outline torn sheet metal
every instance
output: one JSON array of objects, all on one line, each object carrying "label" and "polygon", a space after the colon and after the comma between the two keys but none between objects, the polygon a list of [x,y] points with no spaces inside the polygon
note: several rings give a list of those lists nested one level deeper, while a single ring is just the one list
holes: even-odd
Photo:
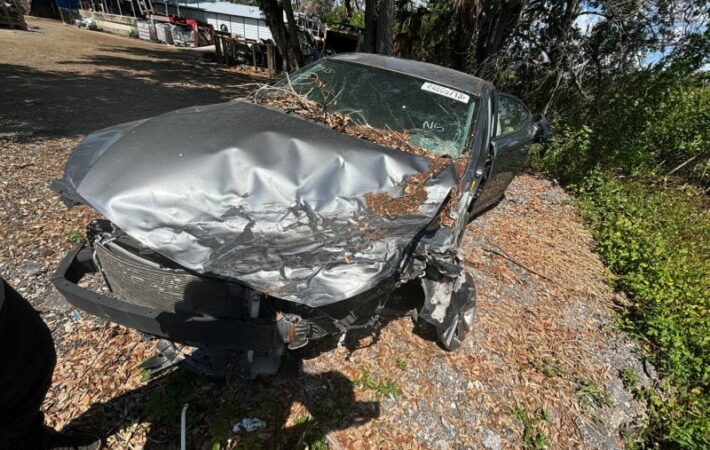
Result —
[{"label": "torn sheet metal", "polygon": [[131,236],[153,250],[198,273],[236,281],[279,298],[314,306],[338,302],[372,288],[395,273],[409,244],[436,215],[456,180],[452,164],[426,183],[427,199],[415,213],[395,218],[378,217],[367,209],[364,199],[366,193],[386,192],[395,197],[402,195],[403,180],[428,169],[428,159],[347,136],[322,125],[263,106],[240,102],[184,109],[143,121],[103,130],[85,138],[67,164],[65,180],[88,203]]}]

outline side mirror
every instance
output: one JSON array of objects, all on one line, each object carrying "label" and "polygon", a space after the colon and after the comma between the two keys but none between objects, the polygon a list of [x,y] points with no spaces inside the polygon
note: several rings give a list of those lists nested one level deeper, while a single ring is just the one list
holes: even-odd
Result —
[{"label": "side mirror", "polygon": [[541,113],[534,125],[533,142],[538,143],[543,143],[549,139],[552,134],[552,130],[550,126],[549,122],[546,117]]}]

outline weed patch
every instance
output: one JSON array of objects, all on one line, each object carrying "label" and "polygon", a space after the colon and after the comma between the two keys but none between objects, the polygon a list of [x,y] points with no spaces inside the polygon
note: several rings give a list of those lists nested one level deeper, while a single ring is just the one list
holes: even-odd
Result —
[{"label": "weed patch", "polygon": [[[144,408],[144,412],[155,421],[164,425],[174,425],[179,428],[180,417],[184,404],[189,402],[192,397],[194,389],[193,380],[191,376],[183,373],[178,373],[167,382],[151,391],[148,397]],[[191,415],[192,413],[189,409],[187,414]]]},{"label": "weed patch", "polygon": [[581,399],[586,405],[598,408],[601,408],[605,406],[613,406],[613,399],[607,394],[605,390],[592,380],[582,380],[580,386],[577,392]]},{"label": "weed patch", "polygon": [[[622,314],[622,326],[646,344],[662,377],[657,388],[636,389],[636,396],[646,401],[650,412],[647,441],[666,446],[689,448],[710,448],[710,287],[710,222],[703,198],[691,188],[681,190],[647,178],[619,181],[594,171],[576,190],[583,214],[596,237],[598,251],[615,275],[613,283],[616,288],[626,291],[634,304]],[[621,374],[626,383],[636,384],[633,376]]]},{"label": "weed patch", "polygon": [[68,232],[67,231],[66,236],[67,240],[75,244],[78,244],[87,243],[85,235],[81,232],[76,230],[72,230]]},{"label": "weed patch", "polygon": [[562,375],[562,371],[559,367],[559,363],[554,358],[546,357],[542,359],[536,359],[532,358],[529,362],[532,367],[537,371],[549,378],[557,377]]},{"label": "weed patch", "polygon": [[387,397],[388,398],[395,399],[403,393],[394,379],[375,379],[369,371],[363,371],[360,378],[354,382],[357,387],[368,390],[373,391],[376,397],[381,398]]},{"label": "weed patch", "polygon": [[551,416],[549,412],[543,409],[539,410],[537,413],[531,414],[525,409],[516,409],[514,412],[515,417],[521,421],[524,427],[523,434],[523,441],[525,450],[544,450],[549,448],[549,441],[542,423],[551,421]]}]

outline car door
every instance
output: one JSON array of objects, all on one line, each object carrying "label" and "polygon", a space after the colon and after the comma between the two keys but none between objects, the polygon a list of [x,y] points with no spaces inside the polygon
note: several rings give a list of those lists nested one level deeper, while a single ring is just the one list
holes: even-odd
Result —
[{"label": "car door", "polygon": [[524,167],[529,149],[533,139],[534,128],[530,112],[520,100],[512,95],[497,93],[494,100],[496,105],[492,124],[493,130],[490,150],[491,154],[491,168],[482,190],[473,209],[473,215],[481,212],[502,198],[506,188],[512,181],[515,175]]}]

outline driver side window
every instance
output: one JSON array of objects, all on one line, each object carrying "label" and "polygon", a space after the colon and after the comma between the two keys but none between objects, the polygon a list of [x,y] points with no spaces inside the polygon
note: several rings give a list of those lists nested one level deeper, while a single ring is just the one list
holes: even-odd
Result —
[{"label": "driver side window", "polygon": [[526,124],[529,114],[527,109],[522,102],[515,98],[504,94],[499,94],[497,101],[497,127],[495,135],[498,136],[504,135],[518,131]]}]

